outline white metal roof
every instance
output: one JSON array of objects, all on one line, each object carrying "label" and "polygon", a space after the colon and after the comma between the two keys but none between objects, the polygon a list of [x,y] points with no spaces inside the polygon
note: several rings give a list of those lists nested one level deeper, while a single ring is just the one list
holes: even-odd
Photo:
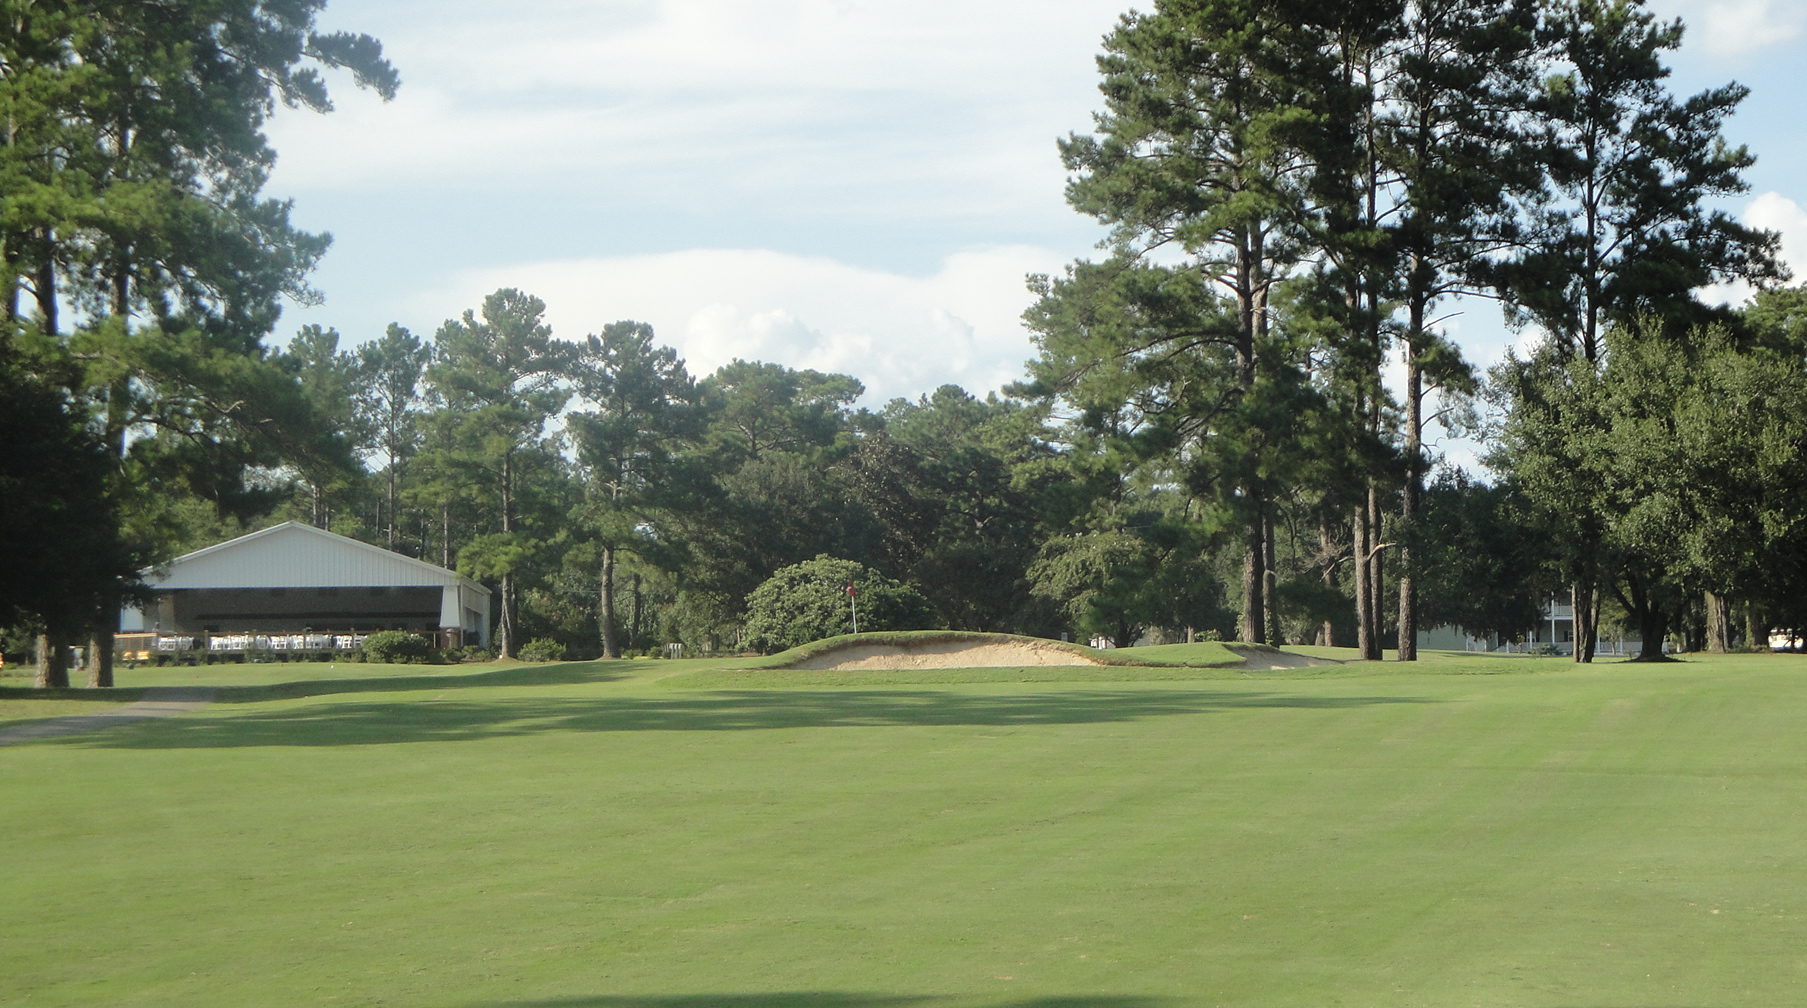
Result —
[{"label": "white metal roof", "polygon": [[144,572],[147,583],[158,589],[383,586],[434,586],[461,585],[489,596],[489,589],[444,568],[298,522],[287,522],[177,557],[164,566]]}]

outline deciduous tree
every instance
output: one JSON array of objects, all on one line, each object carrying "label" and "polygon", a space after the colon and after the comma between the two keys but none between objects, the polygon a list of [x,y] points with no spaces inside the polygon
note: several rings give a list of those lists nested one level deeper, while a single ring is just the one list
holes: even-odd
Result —
[{"label": "deciduous tree", "polygon": [[822,555],[810,560],[781,568],[752,591],[747,600],[747,646],[766,654],[852,631],[856,611],[861,631],[927,629],[930,616],[927,601],[914,589],[857,563]]}]

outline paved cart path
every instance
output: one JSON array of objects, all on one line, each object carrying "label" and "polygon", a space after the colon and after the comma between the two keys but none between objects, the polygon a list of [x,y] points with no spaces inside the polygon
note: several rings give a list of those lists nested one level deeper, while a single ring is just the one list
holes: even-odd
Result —
[{"label": "paved cart path", "polygon": [[95,731],[121,724],[168,716],[199,708],[213,700],[215,690],[207,687],[146,687],[142,699],[119,708],[95,714],[67,716],[0,727],[0,746],[26,741]]}]

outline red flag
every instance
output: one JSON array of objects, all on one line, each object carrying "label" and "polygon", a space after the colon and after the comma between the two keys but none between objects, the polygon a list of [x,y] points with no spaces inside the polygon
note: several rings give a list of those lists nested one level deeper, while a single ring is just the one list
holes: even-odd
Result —
[{"label": "red flag", "polygon": [[846,594],[850,597],[855,597],[857,594],[857,590],[855,586],[852,582],[848,582],[845,587]]}]

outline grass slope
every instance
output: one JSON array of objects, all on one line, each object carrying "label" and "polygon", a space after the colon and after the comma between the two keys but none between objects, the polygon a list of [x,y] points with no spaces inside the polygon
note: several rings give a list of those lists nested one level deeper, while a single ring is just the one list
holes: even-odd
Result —
[{"label": "grass slope", "polygon": [[1061,680],[996,681],[994,669],[918,682],[829,681],[729,662],[617,662],[438,670],[221,667],[122,674],[124,686],[203,680],[228,686],[220,703],[178,718],[0,749],[0,790],[11,870],[0,877],[0,966],[8,1005],[415,1005],[442,1008],[881,1008],[1177,1008],[1181,1006],[1729,1006],[1794,1004],[1807,984],[1807,732],[1807,659],[1750,655],[1656,667],[1436,656],[1416,668],[1364,664],[1255,674],[1219,669],[1065,669]]}]

